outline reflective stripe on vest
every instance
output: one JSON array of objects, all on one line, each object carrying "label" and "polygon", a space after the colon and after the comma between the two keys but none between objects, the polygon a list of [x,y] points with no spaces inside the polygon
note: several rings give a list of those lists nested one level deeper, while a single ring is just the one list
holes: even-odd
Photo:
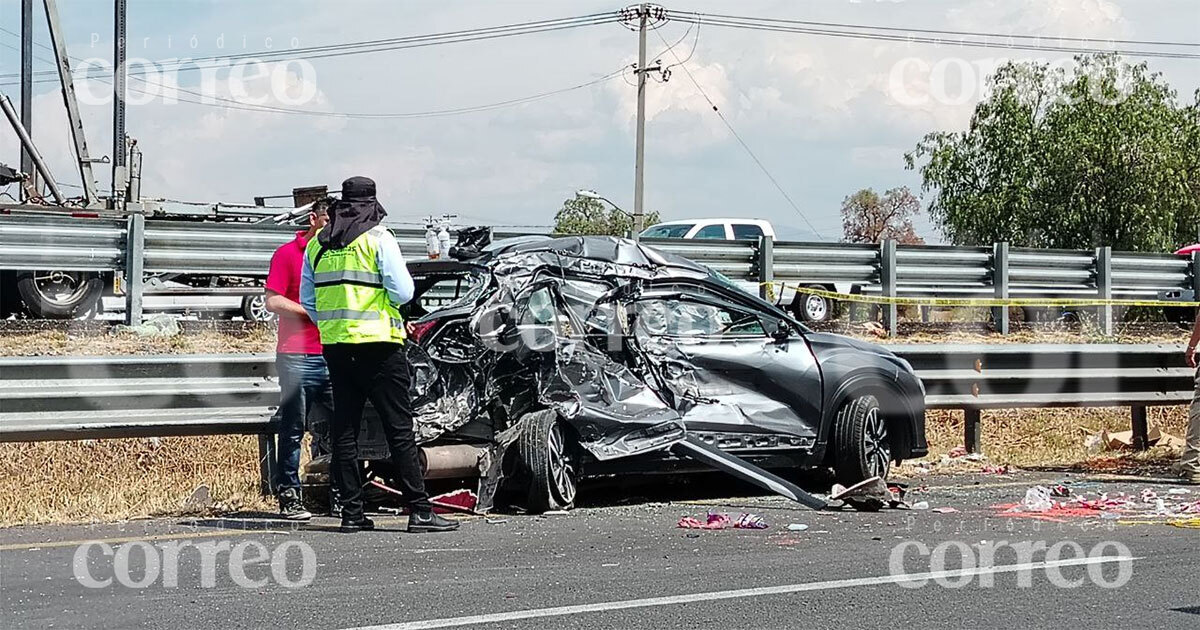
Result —
[{"label": "reflective stripe on vest", "polygon": [[317,325],[323,344],[383,342],[404,342],[405,330],[402,317],[386,292],[377,262],[379,239],[392,237],[385,228],[377,227],[361,235],[346,247],[322,251],[317,238],[310,239],[305,254],[312,267],[316,300]]},{"label": "reflective stripe on vest", "polygon": [[360,284],[366,286],[383,287],[382,275],[377,272],[368,272],[352,270],[339,270],[337,271],[327,271],[318,273],[314,273],[314,283],[317,287],[343,283]]}]

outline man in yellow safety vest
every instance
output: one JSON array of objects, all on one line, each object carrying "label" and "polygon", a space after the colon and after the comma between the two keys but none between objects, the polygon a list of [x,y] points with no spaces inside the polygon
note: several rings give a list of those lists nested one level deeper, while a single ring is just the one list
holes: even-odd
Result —
[{"label": "man in yellow safety vest", "polygon": [[409,398],[410,370],[405,351],[405,327],[398,307],[413,298],[413,284],[394,236],[381,223],[386,213],[376,199],[375,182],[366,177],[353,177],[343,182],[341,198],[329,209],[329,222],[306,247],[300,290],[301,303],[317,326],[333,389],[334,407],[330,430],[332,484],[336,485],[342,505],[341,532],[351,532],[374,529],[374,523],[364,515],[361,472],[357,444],[365,402],[369,399],[381,420],[393,463],[410,512],[408,532],[451,531],[459,524],[434,514],[424,484],[414,431]]}]

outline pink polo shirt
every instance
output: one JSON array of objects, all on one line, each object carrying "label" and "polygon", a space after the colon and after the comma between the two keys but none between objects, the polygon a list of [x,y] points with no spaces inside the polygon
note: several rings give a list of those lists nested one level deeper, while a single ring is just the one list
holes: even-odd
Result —
[{"label": "pink polo shirt", "polygon": [[[305,248],[308,242],[304,230],[296,233],[296,238],[278,248],[272,256],[265,287],[299,304],[300,299],[299,295]],[[280,315],[278,325],[277,352],[288,354],[321,354],[322,348],[318,329],[307,316]]]}]

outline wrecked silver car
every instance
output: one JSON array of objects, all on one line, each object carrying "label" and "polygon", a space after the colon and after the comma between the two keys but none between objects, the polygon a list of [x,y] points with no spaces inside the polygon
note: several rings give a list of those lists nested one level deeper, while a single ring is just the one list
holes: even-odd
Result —
[{"label": "wrecked silver car", "polygon": [[[464,231],[451,260],[410,262],[418,296],[409,306],[414,417],[432,477],[479,474],[479,508],[486,512],[499,489],[512,490],[517,502],[533,512],[572,507],[581,478],[598,475],[718,468],[817,508],[824,503],[766,470],[830,466],[844,484],[887,474],[892,463],[925,455],[923,388],[908,364],[881,347],[835,335],[812,332],[778,308],[735,287],[730,281],[702,265],[623,239],[608,237],[526,237],[489,244],[486,230]],[[368,421],[361,445],[363,458],[381,459],[387,454],[377,429]]]}]

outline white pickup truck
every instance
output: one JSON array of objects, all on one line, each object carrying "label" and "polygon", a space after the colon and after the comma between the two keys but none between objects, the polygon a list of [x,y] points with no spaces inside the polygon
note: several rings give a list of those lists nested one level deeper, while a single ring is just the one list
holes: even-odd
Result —
[{"label": "white pickup truck", "polygon": [[[680,239],[757,240],[762,236],[776,237],[775,230],[769,221],[757,219],[729,218],[709,218],[670,221],[654,225],[641,232],[640,237],[648,239]],[[775,303],[788,310],[801,320],[812,323],[818,323],[837,318],[836,302],[821,296],[798,293],[794,285],[775,292]],[[844,293],[851,293],[851,284],[807,283],[801,282],[803,286]],[[751,282],[735,281],[740,287],[754,295],[758,295],[758,286]]]}]

